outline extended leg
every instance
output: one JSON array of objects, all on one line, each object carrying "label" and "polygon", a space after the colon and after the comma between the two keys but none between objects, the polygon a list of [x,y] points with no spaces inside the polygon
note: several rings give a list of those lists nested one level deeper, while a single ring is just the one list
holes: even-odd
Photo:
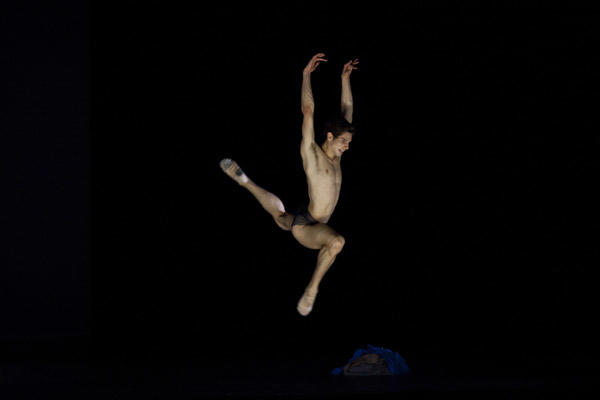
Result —
[{"label": "extended leg", "polygon": [[293,215],[287,213],[282,202],[278,197],[262,188],[249,179],[236,162],[230,159],[223,159],[220,163],[221,169],[241,186],[245,188],[258,200],[261,205],[273,218],[279,227],[288,231],[291,229],[291,224],[293,219]]},{"label": "extended leg", "polygon": [[313,249],[319,249],[317,263],[311,279],[305,290],[303,295],[297,305],[297,309],[300,314],[304,316],[308,315],[311,311],[318,292],[319,285],[325,274],[329,269],[335,260],[337,256],[342,250],[345,243],[345,239],[331,228],[325,224],[320,224],[309,226],[296,226],[293,231],[294,236],[303,246]]}]

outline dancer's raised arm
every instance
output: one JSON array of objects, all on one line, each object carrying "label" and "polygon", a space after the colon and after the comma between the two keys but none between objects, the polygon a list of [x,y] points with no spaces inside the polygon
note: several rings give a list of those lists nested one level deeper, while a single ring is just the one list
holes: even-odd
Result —
[{"label": "dancer's raised arm", "polygon": [[350,75],[352,71],[357,69],[358,59],[353,60],[349,61],[344,65],[341,77],[342,81],[341,108],[342,114],[346,120],[350,123],[352,123],[353,105],[353,99],[350,82]]},{"label": "dancer's raised arm", "polygon": [[323,58],[326,55],[323,53],[319,53],[312,57],[303,71],[303,79],[301,93],[301,107],[303,115],[302,134],[303,135],[302,142],[302,149],[305,149],[311,146],[314,142],[314,111],[315,107],[311,84],[311,73],[315,71],[320,62],[326,62],[327,60]]}]

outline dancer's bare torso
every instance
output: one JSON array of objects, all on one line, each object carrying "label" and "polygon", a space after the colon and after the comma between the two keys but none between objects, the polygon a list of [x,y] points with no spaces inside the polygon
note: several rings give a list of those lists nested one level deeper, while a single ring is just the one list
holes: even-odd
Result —
[{"label": "dancer's bare torso", "polygon": [[304,170],[307,178],[309,197],[310,201],[308,209],[309,213],[317,220],[323,223],[328,221],[336,206],[338,201],[341,187],[342,175],[340,162],[341,158],[337,157],[332,160],[325,153],[320,146],[313,142],[309,149],[303,150],[301,152]]}]

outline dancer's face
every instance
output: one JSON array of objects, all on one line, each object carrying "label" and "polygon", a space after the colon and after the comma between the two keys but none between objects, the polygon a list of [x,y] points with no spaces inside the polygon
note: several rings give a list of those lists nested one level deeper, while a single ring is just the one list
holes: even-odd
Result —
[{"label": "dancer's face", "polygon": [[334,137],[330,131],[327,136],[328,136],[329,145],[333,150],[336,156],[340,157],[343,153],[349,149],[350,144],[352,140],[352,134],[348,132],[343,133],[337,137]]}]

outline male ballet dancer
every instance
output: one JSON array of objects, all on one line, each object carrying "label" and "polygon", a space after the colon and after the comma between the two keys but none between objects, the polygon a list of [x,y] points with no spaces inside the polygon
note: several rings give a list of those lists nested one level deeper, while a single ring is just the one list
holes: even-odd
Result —
[{"label": "male ballet dancer", "polygon": [[314,102],[311,85],[311,75],[321,62],[326,62],[325,53],[319,53],[312,57],[303,71],[303,79],[301,95],[301,108],[303,113],[301,155],[307,180],[310,203],[304,212],[296,215],[286,212],[283,203],[278,197],[255,184],[241,169],[237,163],[230,159],[221,159],[220,166],[224,172],[252,194],[273,218],[278,226],[284,230],[289,231],[299,243],[310,249],[319,250],[317,264],[311,279],[297,305],[297,311],[304,317],[311,312],[318,291],[319,283],[345,245],[345,239],[331,228],[327,224],[339,199],[342,178],[340,161],[343,153],[348,150],[354,131],[352,124],[353,102],[350,81],[350,76],[353,70],[357,69],[358,59],[351,60],[344,65],[342,73],[341,113],[344,118],[335,118],[328,123],[324,142],[319,146],[314,139]]}]

